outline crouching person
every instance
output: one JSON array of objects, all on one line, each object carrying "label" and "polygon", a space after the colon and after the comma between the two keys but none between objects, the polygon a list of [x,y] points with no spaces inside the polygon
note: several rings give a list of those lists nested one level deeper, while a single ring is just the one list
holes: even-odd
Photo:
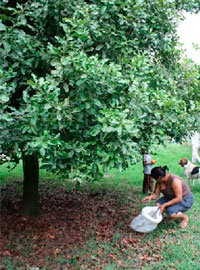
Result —
[{"label": "crouching person", "polygon": [[[187,226],[189,218],[184,212],[185,212],[191,208],[193,204],[193,196],[188,185],[183,181],[183,179],[178,176],[168,173],[166,174],[167,166],[162,167],[157,167],[153,168],[151,172],[151,176],[156,180],[156,184],[155,189],[152,195],[146,197],[141,201],[143,202],[147,201],[156,200],[156,205],[160,207],[161,213],[166,212],[171,220],[180,220],[181,222],[180,224],[181,228],[185,228]],[[164,196],[158,199],[161,192]]]}]

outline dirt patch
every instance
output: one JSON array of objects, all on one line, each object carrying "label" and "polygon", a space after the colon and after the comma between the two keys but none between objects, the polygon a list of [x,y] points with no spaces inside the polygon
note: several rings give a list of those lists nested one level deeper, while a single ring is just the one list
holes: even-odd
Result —
[{"label": "dirt patch", "polygon": [[[55,270],[60,269],[102,269],[109,262],[116,263],[120,269],[134,267],[131,263],[125,265],[124,261],[131,261],[133,257],[137,259],[133,264],[138,267],[138,263],[141,265],[148,261],[160,260],[159,249],[152,256],[148,249],[153,247],[152,243],[148,243],[145,249],[143,241],[145,234],[140,234],[132,231],[129,227],[132,218],[138,214],[138,201],[137,196],[138,190],[133,188],[117,191],[112,189],[105,191],[92,192],[89,188],[78,191],[74,190],[68,193],[64,188],[57,188],[53,191],[44,186],[40,190],[40,205],[43,215],[37,218],[23,218],[18,214],[21,200],[20,194],[15,193],[17,183],[14,183],[2,189],[1,220],[2,218],[1,235],[1,264],[0,269],[6,269],[4,264],[6,259],[18,262],[20,269],[28,269],[36,265],[41,269]],[[95,252],[95,264],[91,259],[87,253],[87,243],[91,239],[99,246]],[[113,252],[106,251],[106,243],[112,243]],[[80,258],[79,251],[85,249],[85,253]],[[63,266],[58,262],[56,263],[57,258],[64,262]],[[86,268],[77,268],[82,264]],[[118,237],[116,240],[116,233],[118,233]],[[162,245],[159,241],[158,246]]]}]

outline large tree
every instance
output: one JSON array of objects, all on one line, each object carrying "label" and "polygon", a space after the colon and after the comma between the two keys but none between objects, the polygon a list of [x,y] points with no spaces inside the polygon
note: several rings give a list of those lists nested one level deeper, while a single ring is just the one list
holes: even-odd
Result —
[{"label": "large tree", "polygon": [[126,168],[130,162],[135,162],[143,149],[164,142],[167,136],[179,141],[196,125],[195,117],[199,104],[199,73],[193,62],[181,61],[181,52],[178,48],[178,38],[175,30],[183,9],[198,10],[197,1],[147,0],[76,0],[78,1],[62,0],[9,1],[5,0],[0,3],[1,10],[0,31],[1,35],[0,44],[0,85],[0,151],[10,156],[14,162],[21,158],[23,162],[24,174],[24,190],[22,208],[22,214],[27,216],[39,214],[38,199],[39,159],[44,168],[79,181],[98,179],[105,168],[111,167]]}]

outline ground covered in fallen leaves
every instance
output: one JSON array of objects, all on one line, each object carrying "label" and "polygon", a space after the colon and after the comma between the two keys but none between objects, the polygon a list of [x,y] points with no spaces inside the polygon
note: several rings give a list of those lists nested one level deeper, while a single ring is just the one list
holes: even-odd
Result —
[{"label": "ground covered in fallen leaves", "polygon": [[136,188],[128,187],[119,189],[111,187],[102,189],[95,191],[88,187],[77,190],[66,191],[65,187],[57,187],[53,190],[44,185],[40,189],[40,205],[42,212],[42,216],[35,218],[26,218],[19,216],[19,212],[21,197],[21,192],[16,192],[21,182],[16,182],[4,187],[1,191],[1,257],[0,270],[11,269],[47,270],[100,269],[140,269],[147,264],[160,261],[162,258],[160,251],[165,242],[165,237],[158,237],[147,239],[145,234],[134,232],[129,226],[131,219],[137,216],[141,207],[140,201],[138,197],[139,192]]}]

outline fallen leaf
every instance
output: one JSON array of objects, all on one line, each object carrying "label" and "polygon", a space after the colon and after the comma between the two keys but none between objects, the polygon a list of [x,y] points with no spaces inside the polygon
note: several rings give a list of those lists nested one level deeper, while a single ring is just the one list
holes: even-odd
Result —
[{"label": "fallen leaf", "polygon": [[54,238],[55,240],[55,236],[50,234],[48,234],[48,237],[53,240]]},{"label": "fallen leaf", "polygon": [[103,254],[103,251],[100,249],[98,249],[97,253],[99,256]]},{"label": "fallen leaf", "polygon": [[150,252],[148,252],[150,251],[146,252],[146,254],[142,256],[138,256],[138,259],[141,260],[147,260],[145,259],[149,256]]},{"label": "fallen leaf", "polygon": [[110,252],[109,257],[116,261],[117,259],[116,255],[111,253]]},{"label": "fallen leaf", "polygon": [[118,265],[121,267],[125,267],[123,263],[121,262],[123,261],[117,261]]},{"label": "fallen leaf", "polygon": [[61,250],[58,248],[56,248],[53,252],[53,253],[55,256],[60,253]]},{"label": "fallen leaf", "polygon": [[1,253],[3,254],[1,255],[6,256],[11,256],[11,255],[10,251],[7,250]]}]

